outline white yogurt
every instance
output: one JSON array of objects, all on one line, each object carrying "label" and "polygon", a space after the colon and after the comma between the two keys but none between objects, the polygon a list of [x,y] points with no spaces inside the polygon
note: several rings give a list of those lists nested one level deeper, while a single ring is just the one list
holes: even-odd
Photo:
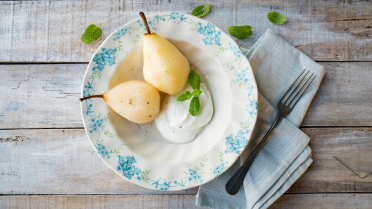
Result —
[{"label": "white yogurt", "polygon": [[184,143],[192,141],[204,127],[209,123],[212,118],[213,114],[213,108],[212,99],[210,93],[204,83],[200,84],[200,89],[203,93],[199,97],[200,105],[200,109],[198,115],[192,116],[189,112],[189,108],[191,99],[181,102],[175,100],[178,95],[188,91],[192,92],[193,91],[192,87],[188,83],[186,86],[180,93],[175,95],[169,96],[165,99],[163,107],[159,116],[155,120],[155,124],[157,128],[165,139],[175,143]]}]

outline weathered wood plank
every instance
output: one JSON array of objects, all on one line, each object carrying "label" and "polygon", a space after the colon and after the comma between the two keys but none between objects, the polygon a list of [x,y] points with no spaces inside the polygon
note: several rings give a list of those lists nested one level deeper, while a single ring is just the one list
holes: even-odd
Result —
[{"label": "weathered wood plank", "polygon": [[[179,0],[165,1],[149,1],[111,0],[111,2],[104,1],[44,1],[40,2],[28,1],[6,1],[0,3],[0,32],[1,36],[0,43],[0,62],[88,62],[99,45],[109,34],[127,22],[138,17],[138,12],[143,11],[147,14],[165,11],[170,11],[186,13],[190,13],[195,6],[207,3],[211,4],[213,10],[204,19],[210,21],[226,32],[228,27],[232,25],[243,25],[250,24],[253,28],[253,35],[245,40],[236,40],[241,47],[251,47],[267,28],[271,28],[283,36],[292,44],[315,60],[322,61],[372,61],[372,56],[371,52],[372,48],[371,34],[372,18],[372,3],[367,1],[342,1],[338,0],[324,1],[295,1],[289,2],[264,0],[246,1],[233,0],[225,1],[183,1]],[[94,23],[103,29],[102,39],[96,43],[89,45],[85,45],[81,42],[80,38],[86,27]],[[277,26],[268,21],[265,15],[272,11],[276,11],[286,16],[289,20],[285,25]]]},{"label": "weathered wood plank", "polygon": [[82,80],[87,64],[80,64],[78,65],[0,65],[0,76],[2,81],[0,84],[0,111],[0,127],[5,128],[23,127],[24,128],[73,127],[82,127],[82,121],[80,111],[80,103],[78,99],[81,91]]},{"label": "weathered wood plank", "polygon": [[96,153],[87,138],[84,130],[80,129],[54,130],[47,129],[42,130],[22,130],[0,131],[0,145],[2,152],[0,156],[0,194],[109,194],[165,194],[169,193],[176,194],[195,194],[197,190],[193,189],[177,192],[165,192],[147,189],[128,182],[113,172],[110,168],[106,166]]},{"label": "weathered wood plank", "polygon": [[[0,77],[3,78],[0,84],[0,123],[0,129],[17,128],[50,128],[83,127],[80,111],[79,99],[82,79],[85,72],[86,64],[74,64],[42,65],[34,64],[32,65],[0,65]],[[327,73],[302,125],[305,126],[371,126],[372,122],[371,118],[372,112],[372,97],[370,97],[368,92],[372,92],[372,62],[349,62],[345,63],[337,62],[319,62],[327,68]]]},{"label": "weathered wood plank", "polygon": [[304,126],[372,126],[372,122],[371,118],[372,114],[372,63],[368,62],[355,62],[351,63],[329,62],[321,62],[320,64],[324,66],[326,70],[326,74],[302,124]]},{"label": "weathered wood plank", "polygon": [[268,208],[273,209],[295,209],[299,208],[304,209],[324,208],[331,209],[349,209],[353,208],[358,209],[371,209],[372,201],[372,194],[284,194],[275,202]]},{"label": "weathered wood plank", "polygon": [[186,209],[197,208],[201,209],[205,207],[195,206],[195,195],[34,195],[30,196],[0,196],[0,202],[1,208],[5,209],[28,208],[32,209],[33,208],[41,209],[45,208],[66,209],[88,208],[92,209],[99,208],[110,208],[151,209]]},{"label": "weathered wood plank", "polygon": [[372,128],[356,128],[352,129],[336,128],[322,128],[318,129],[312,128],[301,129],[310,137],[310,145],[312,152],[313,163],[307,171],[292,186],[286,193],[315,193],[338,192],[372,192],[372,186]]},{"label": "weathered wood plank", "polygon": [[[147,209],[152,208],[166,209],[199,208],[201,209],[205,207],[195,206],[196,199],[195,195],[29,195],[25,196],[0,196],[0,205],[5,209],[28,208],[32,209],[33,208],[41,209],[46,208],[69,208],[73,209],[78,208],[126,208],[137,209],[142,208]],[[285,194],[272,205],[268,208],[273,209],[285,209],[298,208],[307,209],[318,208],[341,209],[348,209],[352,208],[365,209],[370,209],[372,202],[372,194]]]},{"label": "weathered wood plank", "polygon": [[[6,130],[0,131],[0,150],[2,150],[0,157],[0,194],[136,194],[168,194],[171,193],[146,189],[135,185],[124,180],[113,172],[103,163],[95,152],[82,129],[68,129],[62,130],[45,129],[41,130]],[[310,147],[312,148],[314,162],[301,178],[286,192],[291,193],[313,193],[336,192],[372,192],[372,128],[366,129],[355,128],[351,129],[335,128],[330,129],[316,128],[301,129],[311,137]],[[197,188],[173,193],[170,194],[196,194]]]}]

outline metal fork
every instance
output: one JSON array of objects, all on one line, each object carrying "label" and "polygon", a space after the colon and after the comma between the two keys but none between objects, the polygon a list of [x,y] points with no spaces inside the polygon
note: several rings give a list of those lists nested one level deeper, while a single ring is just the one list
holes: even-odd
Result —
[{"label": "metal fork", "polygon": [[[305,80],[310,71],[306,72],[306,68],[296,79],[287,90],[280,99],[277,103],[275,108],[276,112],[276,117],[274,122],[264,137],[252,153],[240,168],[236,172],[230,179],[226,184],[226,191],[231,195],[235,195],[239,190],[248,171],[259,152],[263,146],[262,146],[265,142],[269,135],[282,118],[290,113],[299,100],[315,78],[314,73],[309,77]],[[293,89],[293,87],[297,83],[297,84]],[[304,72],[306,74],[303,76]],[[296,81],[300,80],[298,83]]]}]

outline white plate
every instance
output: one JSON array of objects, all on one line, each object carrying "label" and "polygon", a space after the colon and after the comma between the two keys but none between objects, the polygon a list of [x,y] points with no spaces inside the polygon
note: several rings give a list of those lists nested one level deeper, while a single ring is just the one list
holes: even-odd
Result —
[{"label": "white plate", "polygon": [[[203,82],[207,82],[212,95],[214,107],[214,115],[211,121],[197,137],[193,142],[182,144],[173,144],[163,139],[152,123],[141,125],[131,123],[110,110],[102,99],[95,98],[84,101],[81,106],[84,126],[89,139],[103,161],[119,175],[131,182],[150,189],[167,190],[181,190],[201,185],[212,180],[229,168],[237,159],[249,140],[257,118],[257,88],[250,64],[237,45],[229,36],[212,24],[206,21],[190,15],[178,13],[159,13],[146,16],[152,31],[173,41],[201,76]],[[113,76],[118,76],[116,70],[120,63],[128,56],[136,67],[132,70],[128,63],[121,65],[122,79],[141,78],[141,60],[143,36],[145,29],[142,19],[138,18],[128,23],[110,35],[102,44],[94,55],[87,68],[83,81],[82,96],[101,94],[109,90],[109,85]]]}]

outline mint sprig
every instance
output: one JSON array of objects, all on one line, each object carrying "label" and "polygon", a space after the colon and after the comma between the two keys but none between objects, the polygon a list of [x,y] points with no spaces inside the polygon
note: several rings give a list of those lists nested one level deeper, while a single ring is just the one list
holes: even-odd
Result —
[{"label": "mint sprig", "polygon": [[202,91],[198,89],[195,89],[194,91],[193,89],[192,96],[197,97],[202,93]]},{"label": "mint sprig", "polygon": [[277,25],[281,25],[285,23],[287,21],[286,17],[276,12],[270,12],[267,14],[267,18],[274,24]]},{"label": "mint sprig", "polygon": [[194,116],[196,116],[198,114],[200,107],[200,102],[198,97],[193,97],[193,99],[192,99],[190,104],[189,113]]},{"label": "mint sprig", "polygon": [[185,91],[185,93],[178,95],[178,98],[177,96],[176,101],[185,101],[189,99],[191,99],[192,95],[193,94],[189,91]]},{"label": "mint sprig", "polygon": [[194,71],[192,71],[189,73],[188,80],[190,84],[193,89],[200,89],[200,76]]},{"label": "mint sprig", "polygon": [[200,96],[202,92],[200,89],[200,77],[195,71],[191,71],[189,74],[188,79],[189,82],[191,87],[193,88],[193,92],[192,93],[189,91],[185,91],[185,93],[183,93],[177,96],[176,101],[185,101],[189,99],[193,98],[190,103],[189,112],[192,116],[196,116],[199,112],[200,108],[200,102],[198,96]]},{"label": "mint sprig", "polygon": [[252,35],[252,27],[248,25],[243,25],[245,26],[231,26],[228,28],[229,34],[239,39],[244,39]]},{"label": "mint sprig", "polygon": [[96,24],[93,24],[89,25],[83,34],[81,38],[82,42],[85,44],[89,44],[99,39],[102,34],[102,29],[95,25]]},{"label": "mint sprig", "polygon": [[198,17],[204,17],[206,15],[210,12],[210,5],[208,4],[204,5],[202,5],[195,8],[193,10],[191,13],[191,15]]}]

